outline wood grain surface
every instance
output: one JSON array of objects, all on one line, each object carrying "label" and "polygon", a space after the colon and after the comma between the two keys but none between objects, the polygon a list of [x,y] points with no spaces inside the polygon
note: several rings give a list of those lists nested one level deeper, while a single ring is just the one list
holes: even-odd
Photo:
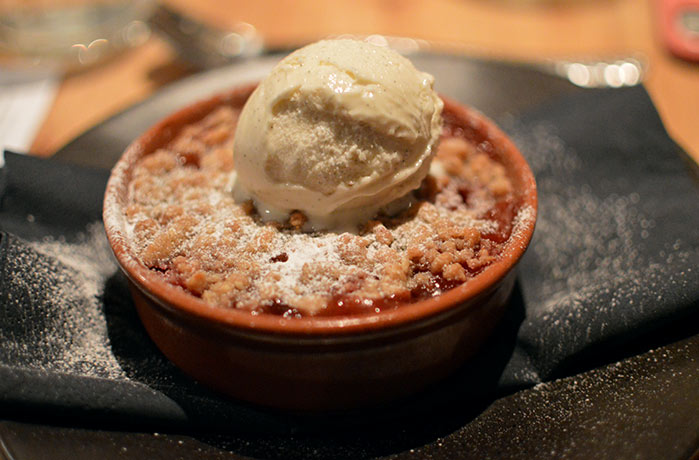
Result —
[{"label": "wood grain surface", "polygon": [[[699,64],[686,62],[673,57],[665,49],[660,38],[655,0],[341,0],[325,1],[303,0],[203,0],[196,2],[185,0],[166,0],[169,5],[198,19],[223,27],[242,21],[253,24],[271,47],[284,47],[302,44],[330,35],[344,33],[407,36],[430,40],[440,49],[459,52],[472,56],[531,61],[550,59],[590,59],[623,56],[639,53],[646,57],[649,67],[645,84],[671,136],[699,162]],[[155,36],[142,47],[125,52],[101,66],[64,78],[52,108],[33,143],[32,152],[47,157],[87,129],[123,109],[147,97],[161,86],[190,72],[165,42]]]}]

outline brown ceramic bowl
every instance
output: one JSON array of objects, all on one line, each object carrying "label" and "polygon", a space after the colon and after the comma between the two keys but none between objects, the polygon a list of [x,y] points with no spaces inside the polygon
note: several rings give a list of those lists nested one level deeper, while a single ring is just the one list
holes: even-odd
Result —
[{"label": "brown ceramic bowl", "polygon": [[137,161],[167,143],[184,125],[197,121],[223,103],[241,108],[254,87],[247,85],[182,109],[155,125],[130,145],[112,171],[104,201],[104,220],[108,238],[120,265],[129,280],[136,307],[145,328],[161,351],[182,370],[200,382],[232,397],[271,407],[308,411],[353,408],[401,398],[445,377],[476,352],[502,316],[515,281],[514,268],[527,247],[533,232],[537,202],[535,182],[529,167],[513,143],[489,120],[475,111],[445,99],[445,119],[494,145],[493,154],[505,167],[523,206],[531,208],[531,218],[521,222],[505,245],[502,256],[471,280],[439,296],[378,313],[354,316],[288,319],[270,314],[254,316],[245,311],[212,307],[179,287],[165,282],[133,257],[125,240],[123,212],[132,171]]}]

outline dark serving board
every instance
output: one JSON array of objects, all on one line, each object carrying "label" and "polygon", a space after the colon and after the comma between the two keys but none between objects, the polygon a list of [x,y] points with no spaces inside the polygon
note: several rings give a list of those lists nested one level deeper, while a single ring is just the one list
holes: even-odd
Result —
[{"label": "dark serving board", "polygon": [[[612,340],[603,340],[583,353],[571,353],[575,362],[559,362],[555,368],[540,367],[547,382],[521,390],[515,384],[504,396],[467,407],[458,417],[427,417],[424,426],[407,428],[387,424],[371,434],[351,428],[314,434],[303,432],[286,434],[231,431],[208,432],[184,426],[165,428],[166,434],[154,434],[136,420],[131,424],[126,420],[94,430],[89,415],[62,420],[61,413],[37,418],[36,411],[12,411],[0,425],[0,459],[22,459],[201,458],[442,458],[689,458],[699,446],[699,340],[696,313],[665,327],[645,328],[652,331],[620,345]],[[525,65],[472,59],[452,55],[424,54],[410,56],[417,67],[435,75],[439,92],[478,109],[514,131],[522,128],[517,122],[519,115],[553,107],[558,100],[585,102],[587,94],[596,94],[595,105],[614,93],[593,93]],[[186,104],[235,85],[260,79],[280,57],[271,55],[189,77],[162,90],[150,98],[86,132],[59,151],[54,158],[67,163],[104,169],[111,167],[129,142],[160,118]],[[519,317],[515,326],[524,331],[524,350],[537,339],[526,336],[528,318]],[[530,279],[526,263],[520,274],[525,297]],[[529,149],[537,146],[526,135],[519,138]],[[529,358],[547,363],[547,357],[530,354]],[[648,98],[640,87],[632,97]],[[557,140],[544,130],[543,134],[549,143]],[[538,164],[544,180],[547,165]],[[530,256],[546,260],[546,253]],[[545,335],[546,331],[532,331],[532,335]]]}]

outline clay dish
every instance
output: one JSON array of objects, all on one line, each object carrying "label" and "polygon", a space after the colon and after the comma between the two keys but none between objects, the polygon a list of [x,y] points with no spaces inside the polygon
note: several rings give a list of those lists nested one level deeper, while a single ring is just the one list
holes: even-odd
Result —
[{"label": "clay dish", "polygon": [[287,318],[270,314],[252,315],[246,311],[214,307],[157,276],[132,256],[125,238],[124,208],[133,167],[139,159],[165,145],[183,126],[201,119],[222,103],[241,108],[255,86],[244,86],[188,106],[156,124],[131,144],[113,169],[106,191],[104,203],[104,221],[108,238],[121,268],[127,276],[138,313],[149,335],[165,356],[194,379],[231,397],[270,407],[307,411],[345,409],[371,405],[407,396],[447,376],[476,352],[502,317],[515,281],[515,267],[525,251],[534,230],[537,201],[535,182],[529,167],[516,147],[494,123],[479,113],[445,98],[444,116],[449,122],[484,139],[493,146],[492,153],[505,167],[519,200],[519,208],[528,210],[527,216],[517,222],[501,256],[474,278],[438,296],[387,311],[356,316]]}]

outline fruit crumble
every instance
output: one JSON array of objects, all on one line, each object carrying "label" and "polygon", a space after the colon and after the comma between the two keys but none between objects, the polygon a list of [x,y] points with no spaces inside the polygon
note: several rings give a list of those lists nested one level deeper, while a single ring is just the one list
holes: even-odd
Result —
[{"label": "fruit crumble", "polygon": [[264,221],[251,201],[235,202],[233,195],[236,173],[233,162],[233,137],[240,109],[225,104],[197,122],[186,126],[164,147],[142,158],[133,170],[125,211],[130,249],[141,263],[167,280],[216,307],[249,310],[252,314],[271,313],[290,317],[323,315],[327,316],[376,312],[438,295],[474,277],[500,256],[522,212],[516,193],[503,165],[499,163],[492,144],[474,129],[458,125],[453,115],[445,108],[443,134],[429,173],[420,187],[408,196],[408,205],[395,215],[380,215],[350,232],[327,231],[305,232],[306,216],[296,210],[285,222]]}]

